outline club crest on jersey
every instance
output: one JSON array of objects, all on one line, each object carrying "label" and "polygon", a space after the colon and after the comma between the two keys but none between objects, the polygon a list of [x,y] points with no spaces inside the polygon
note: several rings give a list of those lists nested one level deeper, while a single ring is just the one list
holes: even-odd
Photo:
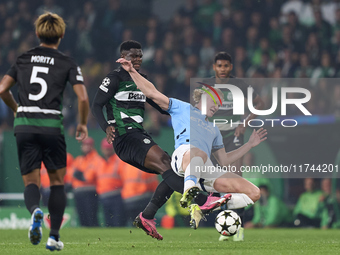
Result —
[{"label": "club crest on jersey", "polygon": [[103,91],[107,93],[108,92],[108,88],[107,87],[110,83],[110,79],[107,77],[105,77],[102,82],[102,83],[99,88]]},{"label": "club crest on jersey", "polygon": [[146,144],[150,144],[152,142],[148,139],[146,138],[142,141]]}]

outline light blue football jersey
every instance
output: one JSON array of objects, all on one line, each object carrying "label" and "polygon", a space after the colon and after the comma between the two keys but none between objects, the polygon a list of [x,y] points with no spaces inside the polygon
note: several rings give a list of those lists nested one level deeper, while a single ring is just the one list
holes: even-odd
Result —
[{"label": "light blue football jersey", "polygon": [[220,131],[217,127],[214,127],[212,123],[207,120],[205,115],[202,115],[200,110],[194,107],[190,104],[179,100],[178,99],[170,98],[169,107],[167,111],[171,116],[171,120],[174,131],[175,145],[176,150],[180,145],[185,144],[190,144],[200,149],[206,153],[210,158],[211,151],[220,149],[224,147],[222,137]]}]

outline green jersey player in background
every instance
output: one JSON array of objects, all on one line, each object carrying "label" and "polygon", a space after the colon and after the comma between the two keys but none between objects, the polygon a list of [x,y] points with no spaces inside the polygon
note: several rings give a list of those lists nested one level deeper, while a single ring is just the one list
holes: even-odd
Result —
[{"label": "green jersey player in background", "polygon": [[[226,152],[230,152],[239,148],[244,144],[244,135],[248,121],[255,118],[255,114],[251,113],[242,121],[240,116],[233,115],[233,101],[232,94],[229,90],[221,89],[224,94],[224,99],[222,105],[214,116],[214,119],[228,119],[228,124],[215,124],[220,130],[223,138],[223,142]],[[250,85],[247,84],[242,80],[231,75],[231,71],[233,70],[232,57],[226,52],[218,52],[215,56],[213,67],[215,74],[215,83],[220,84],[231,84],[236,86],[241,89],[244,95],[247,95],[247,89]],[[254,108],[259,109],[263,109],[264,103],[258,94],[254,91],[253,96],[253,100]],[[238,233],[233,238],[234,241],[244,241],[244,228],[242,227]],[[242,157],[232,164],[239,170],[242,164]],[[240,209],[236,210],[241,217],[245,209]],[[242,122],[238,125],[236,124],[230,125],[231,121],[234,123],[237,122]],[[220,241],[228,238],[221,235]],[[213,162],[216,166],[217,162],[212,159]],[[239,171],[239,175],[243,174]]]},{"label": "green jersey player in background", "polygon": [[[64,245],[59,239],[59,230],[61,225],[66,204],[66,194],[64,190],[64,177],[66,173],[66,147],[64,135],[62,108],[63,92],[68,82],[72,85],[78,99],[79,122],[76,133],[76,139],[80,141],[85,139],[88,135],[87,126],[87,121],[89,109],[89,102],[81,71],[73,59],[58,51],[58,47],[65,32],[65,24],[62,18],[56,14],[46,13],[38,17],[35,23],[36,34],[40,41],[40,45],[20,55],[14,64],[0,82],[0,95],[2,99],[13,111],[15,116],[14,125],[14,131],[16,138],[19,161],[21,173],[25,187],[24,194],[25,205],[31,214],[31,223],[29,231],[29,237],[32,244],[36,245],[40,243],[42,235],[42,229],[43,211],[39,208],[40,196],[40,169],[42,161],[47,169],[50,181],[50,193],[48,206],[51,222],[51,228],[46,248],[52,251],[63,249]],[[10,89],[14,84],[18,85],[19,106],[14,99]]]}]

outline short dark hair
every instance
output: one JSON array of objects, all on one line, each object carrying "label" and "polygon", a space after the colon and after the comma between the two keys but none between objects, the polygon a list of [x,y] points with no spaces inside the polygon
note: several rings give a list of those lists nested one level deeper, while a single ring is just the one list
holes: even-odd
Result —
[{"label": "short dark hair", "polygon": [[220,52],[215,55],[214,63],[218,62],[216,61],[219,60],[226,60],[230,62],[231,64],[232,62],[232,58],[230,54],[226,52]]},{"label": "short dark hair", "polygon": [[138,42],[134,40],[127,40],[129,41],[125,41],[121,43],[120,48],[120,53],[122,53],[122,51],[127,50],[127,51],[133,48],[140,49],[142,48],[142,45]]},{"label": "short dark hair", "polygon": [[258,188],[260,189],[264,189],[268,192],[269,192],[269,188],[268,185],[264,184],[261,184],[261,186],[260,184]]}]

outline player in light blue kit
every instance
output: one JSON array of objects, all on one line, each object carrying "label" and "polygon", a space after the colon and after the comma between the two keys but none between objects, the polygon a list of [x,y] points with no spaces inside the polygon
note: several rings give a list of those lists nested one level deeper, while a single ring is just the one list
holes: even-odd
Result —
[{"label": "player in light blue kit", "polygon": [[[196,89],[193,96],[196,103],[195,107],[185,102],[173,98],[169,98],[157,90],[153,84],[140,75],[126,59],[120,59],[116,61],[121,63],[123,68],[128,72],[139,89],[149,98],[170,114],[175,138],[175,150],[172,156],[172,168],[179,175],[185,177],[184,192],[180,202],[183,207],[191,206],[190,211],[192,218],[191,224],[193,228],[197,228],[203,213],[211,212],[207,208],[199,206],[195,204],[190,205],[193,198],[198,194],[199,190],[210,192],[232,193],[228,198],[227,209],[235,209],[242,208],[257,201],[260,197],[260,192],[258,188],[247,180],[232,172],[218,171],[209,158],[210,154],[212,153],[220,165],[226,168],[249,151],[251,148],[256,146],[266,139],[267,132],[262,128],[256,131],[254,130],[247,143],[238,149],[226,154],[221,134],[218,128],[213,126],[213,124],[207,120],[214,115],[220,106],[218,96],[223,98],[223,93],[217,89]],[[204,116],[201,111],[206,112]],[[207,91],[212,97],[208,96]],[[206,96],[205,100],[201,99]]]}]

